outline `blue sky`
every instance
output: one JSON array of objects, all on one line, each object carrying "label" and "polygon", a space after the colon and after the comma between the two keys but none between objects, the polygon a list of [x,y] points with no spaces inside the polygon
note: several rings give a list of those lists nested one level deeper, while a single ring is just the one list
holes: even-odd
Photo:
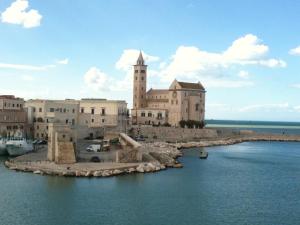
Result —
[{"label": "blue sky", "polygon": [[0,26],[0,94],[13,94],[26,98],[43,98],[58,99],[87,97],[117,99],[125,99],[131,108],[132,100],[132,75],[131,66],[136,60],[139,50],[143,50],[148,66],[148,88],[167,88],[173,79],[192,82],[202,82],[207,91],[206,104],[206,118],[211,119],[274,120],[287,121],[300,121],[300,79],[299,75],[300,63],[300,28],[297,21],[300,21],[300,1],[222,1],[212,0],[208,1],[140,0],[113,0],[109,1],[91,0],[0,0],[1,21]]}]

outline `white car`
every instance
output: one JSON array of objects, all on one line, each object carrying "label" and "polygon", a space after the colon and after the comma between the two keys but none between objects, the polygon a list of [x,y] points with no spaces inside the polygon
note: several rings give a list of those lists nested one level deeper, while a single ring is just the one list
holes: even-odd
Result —
[{"label": "white car", "polygon": [[101,145],[99,144],[92,144],[94,145],[90,145],[85,149],[89,152],[100,152],[101,150]]}]

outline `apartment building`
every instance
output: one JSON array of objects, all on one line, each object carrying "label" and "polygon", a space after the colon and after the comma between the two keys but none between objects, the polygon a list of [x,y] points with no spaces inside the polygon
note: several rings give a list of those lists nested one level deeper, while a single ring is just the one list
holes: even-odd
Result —
[{"label": "apartment building", "polygon": [[0,136],[5,137],[18,135],[18,136],[22,135],[27,135],[27,132],[29,132],[29,128],[27,124],[27,114],[25,109],[24,108],[24,99],[16,97],[12,95],[0,95]]}]

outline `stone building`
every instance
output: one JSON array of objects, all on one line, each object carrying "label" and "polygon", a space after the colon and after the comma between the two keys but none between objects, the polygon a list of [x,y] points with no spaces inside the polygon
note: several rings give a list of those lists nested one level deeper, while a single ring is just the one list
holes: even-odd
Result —
[{"label": "stone building", "polygon": [[[82,128],[86,126],[92,130],[96,130],[99,128],[116,131],[123,132],[127,130],[128,116],[127,103],[124,101],[115,100],[97,99],[81,99],[79,102],[79,110],[80,108],[79,117],[79,124]],[[89,136],[92,138],[98,135],[90,131]]]},{"label": "stone building", "polygon": [[10,95],[1,95],[0,98],[0,136],[6,137],[7,136],[26,136],[29,131],[29,128],[27,124],[27,114],[25,109],[24,108],[24,99],[15,97],[16,96]]},{"label": "stone building", "polygon": [[29,123],[33,125],[33,134],[34,138],[39,139],[48,139],[48,134],[49,124],[52,123],[63,124],[67,125],[74,126],[78,125],[78,118],[79,106],[77,102],[73,100],[44,100],[36,99],[34,100],[29,100],[25,103],[28,113],[28,119]]},{"label": "stone building", "polygon": [[147,66],[144,61],[142,54],[141,52],[135,65],[134,66],[133,101],[133,108],[131,112],[132,120],[132,124],[154,124],[156,125],[169,124],[173,126],[178,126],[181,120],[192,120],[202,122],[204,121],[205,111],[205,90],[200,82],[196,83],[180,82],[175,79],[170,85],[169,89],[151,89],[147,91]]},{"label": "stone building", "polygon": [[33,134],[34,138],[39,139],[48,139],[49,123],[68,125],[71,128],[76,130],[79,139],[90,137],[91,138],[95,138],[103,135],[104,129],[110,129],[120,131],[126,130],[127,120],[127,103],[124,101],[117,101],[102,99],[90,99],[74,100],[70,99],[62,100],[41,100],[37,99],[27,101],[25,105],[28,111],[29,122],[34,126]]}]

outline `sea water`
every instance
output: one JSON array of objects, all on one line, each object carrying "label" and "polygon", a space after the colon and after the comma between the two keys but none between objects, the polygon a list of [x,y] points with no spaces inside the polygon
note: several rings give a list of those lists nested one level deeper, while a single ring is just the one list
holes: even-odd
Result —
[{"label": "sea water", "polygon": [[1,158],[0,173],[0,225],[31,225],[35,224],[52,225],[90,225],[95,224],[136,225],[189,225],[193,224],[210,225],[242,224],[257,225],[293,225],[300,224],[300,143],[266,142],[248,142],[234,145],[205,148],[209,153],[208,160],[199,160],[199,149],[185,150],[184,156],[180,160],[185,167],[181,169],[170,169],[156,173],[144,174],[133,174],[107,178],[71,178],[44,176],[7,170],[3,165],[5,158]]}]

